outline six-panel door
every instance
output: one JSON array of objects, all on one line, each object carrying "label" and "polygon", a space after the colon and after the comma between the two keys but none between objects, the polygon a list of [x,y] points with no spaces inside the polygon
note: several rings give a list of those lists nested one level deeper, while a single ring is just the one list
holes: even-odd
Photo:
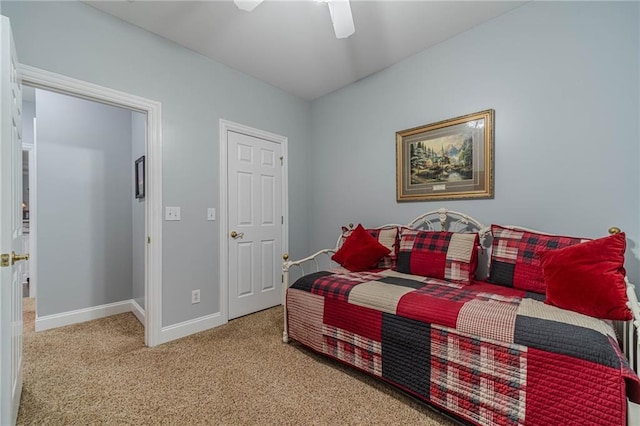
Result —
[{"label": "six-panel door", "polygon": [[280,144],[256,137],[229,131],[228,136],[228,218],[229,276],[229,320],[277,305],[281,303],[281,290],[280,279],[281,275],[282,235],[282,148]]}]

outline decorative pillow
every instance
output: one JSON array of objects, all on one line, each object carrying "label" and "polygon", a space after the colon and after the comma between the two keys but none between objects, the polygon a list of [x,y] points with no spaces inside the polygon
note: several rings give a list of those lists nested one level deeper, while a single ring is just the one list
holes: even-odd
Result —
[{"label": "decorative pillow", "polygon": [[632,320],[632,314],[627,306],[628,298],[626,292],[624,261],[624,255],[626,247],[625,234],[621,233],[556,250],[539,252],[543,268],[544,279],[547,287],[547,298],[545,303],[601,319],[618,320]]},{"label": "decorative pillow", "polygon": [[580,238],[552,235],[548,235],[508,228],[497,225],[492,225],[491,229],[493,237],[489,282],[496,284],[538,293],[545,294],[546,290],[540,260],[537,251],[547,249],[558,249],[574,245],[589,240]]},{"label": "decorative pillow", "polygon": [[332,256],[333,260],[352,272],[362,271],[374,268],[384,256],[389,254],[390,250],[382,245],[374,238],[359,224],[351,234],[344,242],[340,249]]},{"label": "decorative pillow", "polygon": [[437,232],[413,230],[402,230],[400,241],[400,245],[396,270],[399,272],[452,281],[457,283],[468,284],[472,282],[477,265],[479,241],[478,235],[469,233]]},{"label": "decorative pillow", "polygon": [[[386,227],[370,229],[365,228],[366,231],[382,245],[390,250],[390,253],[382,258],[375,267],[381,269],[391,269],[395,268],[397,257],[399,241],[398,240],[399,234],[397,226],[390,226]],[[342,245],[351,234],[352,234],[353,230],[342,226]]]}]

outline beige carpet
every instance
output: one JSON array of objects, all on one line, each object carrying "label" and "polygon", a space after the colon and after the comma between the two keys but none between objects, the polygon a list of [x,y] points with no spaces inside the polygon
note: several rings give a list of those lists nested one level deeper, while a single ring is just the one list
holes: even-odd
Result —
[{"label": "beige carpet", "polygon": [[129,313],[34,334],[34,314],[33,299],[25,299],[24,368],[24,385],[18,420],[19,425],[161,424],[172,425],[262,425],[345,424],[452,425],[449,421],[383,383],[312,353],[296,344],[283,344],[281,340],[282,320],[280,306],[232,321],[227,325],[154,348],[145,348],[143,341],[143,326]]}]

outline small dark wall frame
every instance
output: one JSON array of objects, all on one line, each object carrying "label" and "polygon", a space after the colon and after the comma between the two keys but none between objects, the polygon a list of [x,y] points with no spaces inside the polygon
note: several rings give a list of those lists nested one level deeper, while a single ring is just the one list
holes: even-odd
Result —
[{"label": "small dark wall frame", "polygon": [[145,156],[143,155],[135,161],[135,199],[144,199],[145,195]]}]

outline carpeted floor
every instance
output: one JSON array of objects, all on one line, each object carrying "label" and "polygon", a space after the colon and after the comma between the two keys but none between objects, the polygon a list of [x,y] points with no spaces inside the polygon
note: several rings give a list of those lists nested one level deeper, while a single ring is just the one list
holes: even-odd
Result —
[{"label": "carpeted floor", "polygon": [[97,424],[134,425],[233,425],[258,424],[262,425],[347,424],[452,425],[449,421],[383,383],[310,352],[296,344],[283,344],[281,340],[282,321],[281,306],[231,321],[227,325],[153,348],[144,347],[143,326],[129,313],[34,334],[34,299],[25,299],[24,363],[24,384],[18,419],[18,425],[92,425]]}]

